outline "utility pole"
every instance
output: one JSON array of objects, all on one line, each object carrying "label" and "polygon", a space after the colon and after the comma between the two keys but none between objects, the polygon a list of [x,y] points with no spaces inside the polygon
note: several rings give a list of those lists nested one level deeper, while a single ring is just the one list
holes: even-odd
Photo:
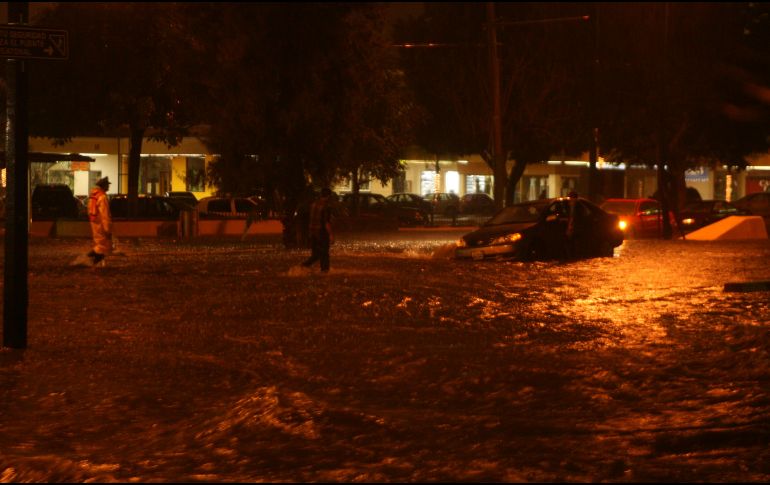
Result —
[{"label": "utility pole", "polygon": [[494,184],[493,190],[496,209],[500,209],[504,206],[507,175],[507,155],[503,153],[502,142],[500,79],[500,64],[498,55],[495,6],[494,2],[487,2],[487,27],[490,70],[490,78],[492,97],[492,134],[493,144],[491,156],[493,163]]},{"label": "utility pole", "polygon": [[[491,121],[492,149],[491,157],[493,165],[494,183],[494,195],[495,205],[499,209],[504,206],[508,180],[507,165],[508,154],[503,150],[502,135],[500,64],[498,53],[497,26],[519,26],[565,22],[584,21],[590,20],[590,16],[585,15],[579,16],[513,21],[497,21],[494,2],[487,2],[487,31],[488,43],[490,84],[492,95],[492,117]],[[598,128],[595,132],[597,141],[594,145],[598,147]],[[595,155],[599,148],[595,148],[591,151]]]},{"label": "utility pole", "polygon": [[669,11],[669,2],[664,2],[662,49],[659,68],[660,80],[658,84],[660,89],[658,135],[658,191],[661,205],[662,239],[672,239],[673,231],[670,221],[669,214],[671,207],[670,193],[671,181],[670,174],[666,168],[668,155],[666,135],[667,127],[667,109],[666,105],[667,91],[666,87],[668,54],[667,55]]},{"label": "utility pole", "polygon": [[597,107],[598,94],[597,85],[599,77],[599,2],[594,2],[594,17],[593,21],[594,33],[593,57],[592,61],[591,80],[591,85],[590,119],[592,124],[591,129],[591,141],[589,155],[588,198],[596,203],[599,190],[599,180],[597,167],[599,148],[599,130],[598,125],[599,111]]},{"label": "utility pole", "polygon": [[[6,148],[6,181],[7,179],[4,268],[3,345],[7,347],[22,349],[27,347],[28,275],[28,234],[29,230],[28,187],[28,115],[27,111],[28,87],[28,78],[24,59],[6,59],[7,92],[5,136]],[[27,24],[29,15],[29,2],[7,2],[8,24]]]}]

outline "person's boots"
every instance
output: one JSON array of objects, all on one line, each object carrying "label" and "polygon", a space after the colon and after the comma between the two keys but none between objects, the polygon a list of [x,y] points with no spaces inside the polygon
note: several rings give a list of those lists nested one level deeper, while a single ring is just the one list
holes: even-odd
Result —
[{"label": "person's boots", "polygon": [[98,264],[102,263],[101,266],[104,266],[103,261],[105,257],[103,254],[95,253],[97,252],[92,251],[93,255],[92,258],[95,266],[100,265]]}]

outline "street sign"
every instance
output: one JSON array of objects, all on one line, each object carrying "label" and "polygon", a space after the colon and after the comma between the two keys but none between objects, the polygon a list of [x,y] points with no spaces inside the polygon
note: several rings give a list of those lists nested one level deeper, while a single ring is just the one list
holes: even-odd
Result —
[{"label": "street sign", "polygon": [[68,58],[68,32],[63,30],[56,30],[10,25],[0,25],[0,58],[33,59],[44,59],[63,60]]}]

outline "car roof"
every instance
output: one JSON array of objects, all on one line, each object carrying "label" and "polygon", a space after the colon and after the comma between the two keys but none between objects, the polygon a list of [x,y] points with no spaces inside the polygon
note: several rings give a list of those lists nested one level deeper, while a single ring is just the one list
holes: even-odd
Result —
[{"label": "car roof", "polygon": [[607,198],[601,203],[608,202],[621,202],[625,201],[642,202],[647,201],[658,202],[660,202],[655,199],[649,198]]}]

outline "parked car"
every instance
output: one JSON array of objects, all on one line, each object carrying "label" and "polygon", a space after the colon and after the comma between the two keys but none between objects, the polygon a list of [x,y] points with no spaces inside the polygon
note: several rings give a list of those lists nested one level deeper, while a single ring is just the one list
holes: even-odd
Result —
[{"label": "parked car", "polygon": [[[626,239],[658,237],[662,234],[662,226],[661,209],[659,201],[649,198],[626,199],[622,198],[611,198],[605,200],[600,207],[605,211],[618,216],[620,226]],[[673,229],[677,229],[676,220],[673,212],[669,211],[669,219]]]},{"label": "parked car", "polygon": [[588,257],[595,256],[611,256],[615,247],[623,243],[623,235],[618,225],[618,217],[603,210],[588,200],[581,198],[575,199],[574,230],[573,248],[568,250],[567,227],[569,221],[570,201],[566,198],[539,200],[516,204],[503,208],[478,229],[463,236],[458,243],[455,256],[460,259],[467,258],[477,260],[494,257],[512,258],[526,261],[559,258],[570,256]]},{"label": "parked car", "polygon": [[763,217],[770,230],[770,192],[756,192],[754,193],[748,194],[743,197],[732,202],[733,205],[738,208],[746,211],[752,215],[757,215]]},{"label": "parked car", "polygon": [[459,214],[460,200],[456,194],[452,193],[429,193],[424,196],[424,199],[432,205],[433,209],[432,214],[437,215],[441,215],[454,218]]},{"label": "parked car", "polygon": [[206,219],[248,219],[249,213],[256,214],[259,219],[263,211],[255,201],[246,197],[234,197],[226,196],[222,197],[213,196],[209,197],[205,197],[198,201],[197,207],[199,218]]},{"label": "parked car", "polygon": [[160,220],[175,220],[179,219],[180,210],[184,208],[185,206],[172,198],[157,195],[141,194],[137,195],[137,211],[135,216],[130,216],[129,211],[128,196],[125,194],[118,194],[110,197],[109,202],[110,212],[113,219],[137,219]]},{"label": "parked car", "polygon": [[378,224],[384,229],[393,229],[394,221],[396,227],[403,226],[425,225],[428,221],[423,215],[422,210],[400,206],[393,204],[382,195],[365,192],[360,192],[356,194],[342,194],[340,204],[348,217],[352,217],[351,222],[352,227],[356,226],[376,229]]},{"label": "parked car", "polygon": [[197,206],[198,200],[196,196],[192,192],[186,191],[169,191],[165,193],[166,197],[172,198],[179,201],[185,203],[188,207],[193,209]]},{"label": "parked car", "polygon": [[433,208],[432,204],[419,195],[410,193],[395,193],[385,198],[390,202],[390,203],[402,208],[413,209],[419,211],[422,215],[423,220],[427,223],[432,212]]},{"label": "parked car", "polygon": [[681,216],[682,228],[684,232],[690,232],[723,219],[730,216],[739,215],[748,215],[749,212],[738,208],[729,202],[720,200],[702,200],[698,202],[692,202],[686,205],[681,212]]},{"label": "parked car", "polygon": [[494,199],[485,193],[467,193],[460,200],[459,211],[461,214],[490,215],[494,214],[496,210]]},{"label": "parked car", "polygon": [[69,186],[64,184],[38,184],[33,190],[31,198],[31,216],[32,220],[55,220],[59,218],[68,218],[77,219],[80,212],[79,209],[80,202],[75,197]]}]

